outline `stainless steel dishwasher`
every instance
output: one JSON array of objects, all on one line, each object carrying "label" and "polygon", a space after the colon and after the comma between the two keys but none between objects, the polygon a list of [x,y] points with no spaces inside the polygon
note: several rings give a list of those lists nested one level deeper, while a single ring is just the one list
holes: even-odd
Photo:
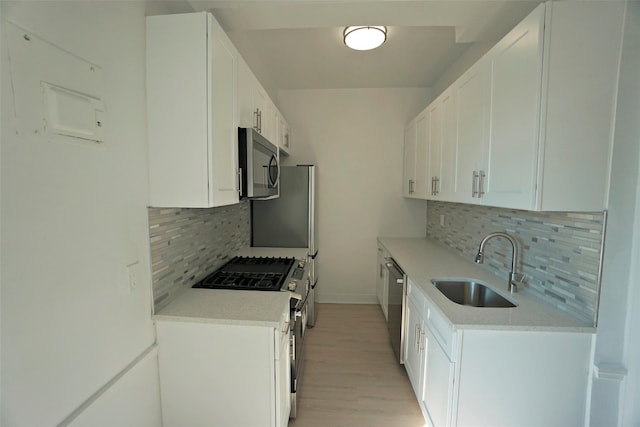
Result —
[{"label": "stainless steel dishwasher", "polygon": [[391,258],[386,258],[386,267],[388,271],[387,296],[388,296],[388,319],[387,323],[390,342],[396,356],[400,364],[404,363],[404,312],[406,289],[406,275],[397,263]]}]

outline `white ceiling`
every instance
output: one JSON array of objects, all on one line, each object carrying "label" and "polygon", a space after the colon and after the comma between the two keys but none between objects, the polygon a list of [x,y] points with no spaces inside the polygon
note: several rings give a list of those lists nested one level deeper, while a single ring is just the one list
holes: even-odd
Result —
[{"label": "white ceiling", "polygon": [[[466,55],[475,55],[474,60],[540,3],[540,0],[415,0],[411,1],[387,0],[306,0],[284,1],[262,0],[184,0],[165,2],[173,13],[208,10],[212,12],[261,82],[271,91],[294,89],[425,87],[432,87],[445,71]],[[348,25],[386,25],[388,29],[387,42],[381,47],[371,51],[352,51],[342,42],[342,30]]]}]

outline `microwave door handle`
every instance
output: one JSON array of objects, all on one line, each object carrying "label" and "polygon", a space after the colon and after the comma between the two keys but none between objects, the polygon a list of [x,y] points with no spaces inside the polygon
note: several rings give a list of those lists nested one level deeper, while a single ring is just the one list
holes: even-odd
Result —
[{"label": "microwave door handle", "polygon": [[[279,173],[277,157],[273,154],[272,156],[269,163],[269,182],[274,189],[277,185],[279,177]],[[274,169],[275,171],[275,178],[274,176],[272,180],[271,174],[271,170]]]}]

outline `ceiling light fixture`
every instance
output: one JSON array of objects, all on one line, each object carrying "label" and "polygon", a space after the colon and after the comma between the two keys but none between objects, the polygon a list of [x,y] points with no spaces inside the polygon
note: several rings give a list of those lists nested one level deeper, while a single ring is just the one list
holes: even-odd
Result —
[{"label": "ceiling light fixture", "polygon": [[345,28],[343,35],[345,45],[355,50],[370,50],[378,47],[384,43],[386,39],[386,34],[387,30],[385,26],[350,26]]}]

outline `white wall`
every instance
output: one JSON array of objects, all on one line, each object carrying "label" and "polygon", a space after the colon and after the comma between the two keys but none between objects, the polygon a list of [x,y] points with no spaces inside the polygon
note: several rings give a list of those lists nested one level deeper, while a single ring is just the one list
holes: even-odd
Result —
[{"label": "white wall", "polygon": [[[6,426],[49,426],[73,420],[68,417],[103,390],[109,401],[102,425],[156,425],[160,423],[158,387],[141,387],[140,396],[125,396],[126,402],[102,388],[130,367],[137,380],[122,379],[140,384],[157,384],[157,371],[152,366],[141,370],[129,366],[154,343],[155,337],[152,323],[146,205],[148,198],[145,110],[144,2],[61,2],[1,1],[4,32],[7,19],[49,42],[102,67],[106,110],[104,143],[99,149],[90,144],[49,142],[35,135],[15,135],[6,41],[3,36],[2,59],[1,253],[2,377],[1,423]],[[127,282],[126,266],[136,261],[140,266],[138,287],[130,292]],[[35,103],[32,114],[42,114]]]},{"label": "white wall", "polygon": [[375,303],[376,236],[424,236],[426,232],[425,217],[426,202],[402,199],[403,130],[405,123],[428,105],[431,98],[430,90],[423,88],[411,89],[355,89],[280,91],[279,104],[292,129],[292,156],[282,164],[314,163],[318,165],[318,205],[317,220],[319,247],[319,278],[318,301],[323,302]]},{"label": "white wall", "polygon": [[638,81],[640,70],[640,2],[630,0],[627,4],[616,116],[612,171],[609,201],[609,214],[603,264],[603,272],[594,362],[597,374],[594,378],[591,400],[591,414],[590,425],[595,426],[636,426],[640,424],[639,392],[640,362],[638,356],[640,348],[640,326],[639,322],[640,284],[638,280],[640,245],[639,233],[640,225],[640,126],[640,88]]}]

